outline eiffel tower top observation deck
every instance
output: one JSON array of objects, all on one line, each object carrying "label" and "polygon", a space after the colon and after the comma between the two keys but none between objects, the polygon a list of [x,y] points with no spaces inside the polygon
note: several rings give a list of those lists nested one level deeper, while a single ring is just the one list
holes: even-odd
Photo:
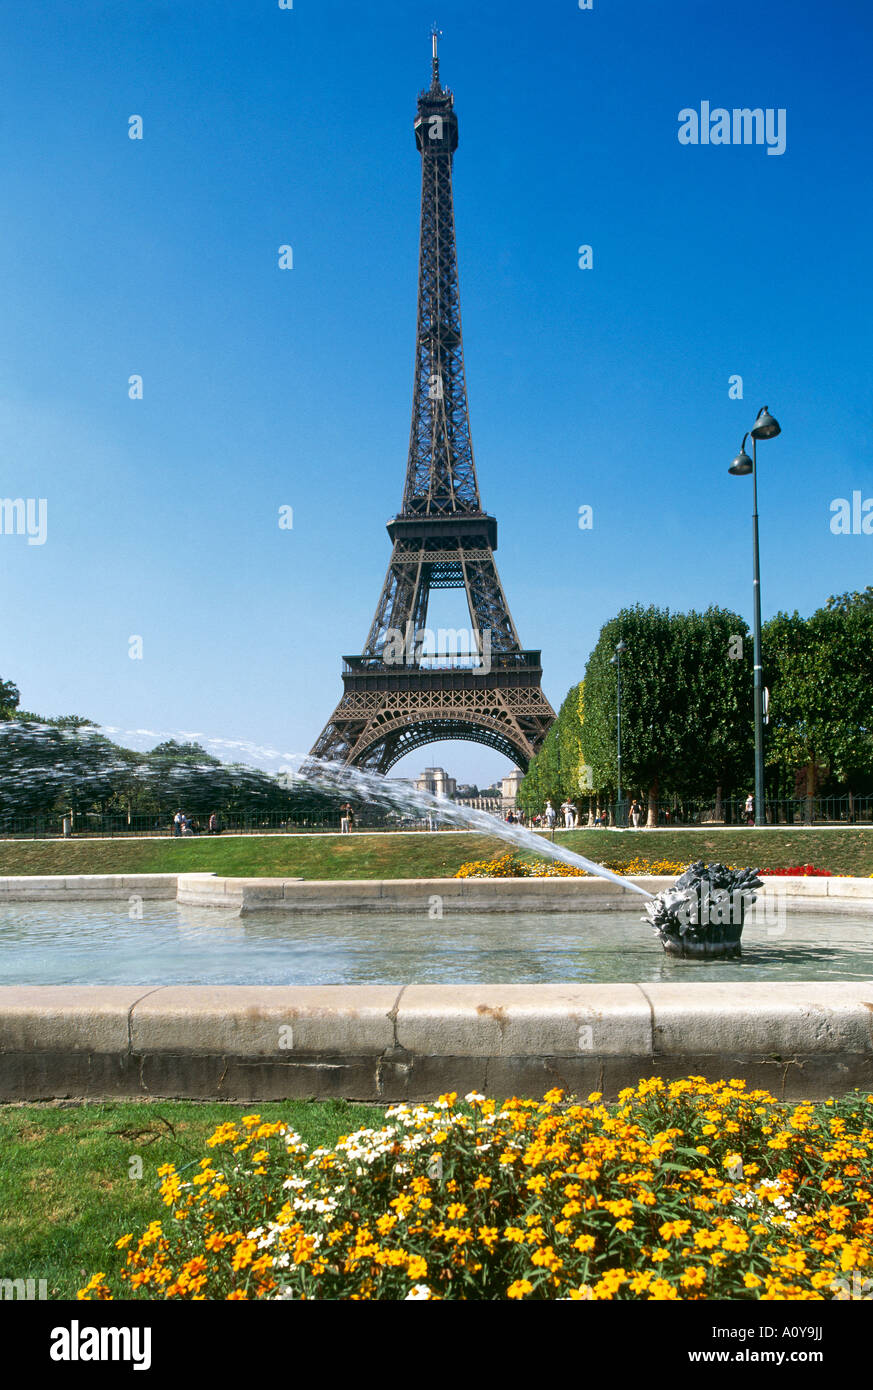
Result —
[{"label": "eiffel tower top observation deck", "polygon": [[[414,130],[422,167],[419,280],[412,419],[402,510],[387,524],[393,554],[362,655],[344,657],[344,697],[313,749],[312,754],[385,770],[412,748],[443,738],[469,739],[498,748],[524,768],[541,744],[555,715],[540,689],[540,652],[522,649],[492,556],[497,546],[497,522],[482,509],[474,463],[465,380],[452,182],[453,157],[459,143],[453,93],[441,85],[436,31],[434,35],[431,85],[419,94]],[[431,589],[464,589],[478,662],[434,669],[422,664],[418,635],[425,629]]]}]

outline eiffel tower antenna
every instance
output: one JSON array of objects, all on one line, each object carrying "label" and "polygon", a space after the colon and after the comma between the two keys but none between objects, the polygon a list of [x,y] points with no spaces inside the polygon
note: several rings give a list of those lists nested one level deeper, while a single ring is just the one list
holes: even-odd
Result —
[{"label": "eiffel tower antenna", "polygon": [[[459,143],[453,93],[440,85],[438,62],[438,28],[432,30],[432,82],[419,96],[414,128],[422,169],[418,306],[410,444],[401,510],[387,525],[393,553],[363,652],[343,659],[344,694],[312,750],[312,755],[385,772],[413,748],[444,739],[468,740],[498,749],[525,771],[556,716],[542,691],[540,651],[522,648],[496,568],[497,522],[481,506],[472,446],[465,379],[452,182],[453,157]],[[464,590],[471,623],[469,652],[422,657],[430,592],[451,588]]]},{"label": "eiffel tower antenna", "polygon": [[439,88],[440,84],[439,77],[438,40],[442,35],[442,31],[438,29],[437,24],[434,23],[431,30],[432,42],[432,88]]}]

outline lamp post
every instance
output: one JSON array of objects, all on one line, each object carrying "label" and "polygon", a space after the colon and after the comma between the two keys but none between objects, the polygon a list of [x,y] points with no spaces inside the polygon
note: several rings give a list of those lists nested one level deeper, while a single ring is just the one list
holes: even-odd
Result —
[{"label": "lamp post", "polygon": [[[761,627],[761,610],[756,449],[758,439],[770,439],[782,432],[779,425],[764,406],[759,412],[752,430],[744,436],[740,452],[727,471],[735,476],[753,475],[753,585],[754,607],[754,719],[755,741],[755,827],[766,825],[764,802],[763,693]],[[745,444],[750,433],[753,440],[753,452],[751,460],[745,452]]]},{"label": "lamp post", "polygon": [[611,664],[616,665],[617,671],[617,806],[616,813],[617,821],[621,823],[622,811],[621,764],[622,760],[621,747],[621,689],[620,668],[621,656],[627,649],[627,644],[621,639],[615,646],[615,654],[611,659]]}]

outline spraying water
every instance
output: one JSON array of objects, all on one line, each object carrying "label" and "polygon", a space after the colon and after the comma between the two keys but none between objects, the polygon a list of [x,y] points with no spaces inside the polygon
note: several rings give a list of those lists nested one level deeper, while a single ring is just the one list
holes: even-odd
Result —
[{"label": "spraying water", "polygon": [[[577,867],[650,899],[653,895],[632,881],[579,854],[515,824],[508,823],[487,812],[439,798],[400,779],[391,779],[377,772],[301,755],[284,753],[249,742],[207,737],[195,731],[163,733],[142,729],[124,731],[111,726],[67,728],[11,721],[0,724],[0,748],[3,777],[11,783],[54,788],[58,793],[72,783],[78,786],[96,785],[117,774],[146,782],[155,772],[145,759],[139,764],[106,741],[111,736],[123,738],[126,750],[133,742],[154,742],[173,738],[194,742],[222,757],[236,753],[262,769],[282,773],[290,784],[312,787],[370,805],[386,807],[397,813],[430,817],[435,824],[451,825],[500,838],[518,848]],[[247,770],[237,762],[241,776]],[[179,774],[191,771],[190,763]],[[34,763],[35,749],[41,754]]]}]

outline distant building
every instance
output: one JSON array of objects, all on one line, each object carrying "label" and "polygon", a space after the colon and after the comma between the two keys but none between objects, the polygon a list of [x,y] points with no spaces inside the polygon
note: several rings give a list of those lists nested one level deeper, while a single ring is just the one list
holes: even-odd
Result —
[{"label": "distant building", "polygon": [[503,812],[516,809],[518,791],[524,775],[517,767],[501,780],[501,799]]},{"label": "distant building", "polygon": [[455,799],[457,788],[456,780],[448,775],[445,769],[438,767],[424,768],[424,770],[414,784],[419,791],[425,791],[436,797],[444,799]]},{"label": "distant building", "polygon": [[458,784],[456,792],[456,800],[461,801],[467,800],[478,797],[480,793],[478,787],[474,784]]},{"label": "distant building", "polygon": [[502,818],[511,810],[517,810],[517,792],[524,775],[519,769],[514,769],[499,782],[490,787],[479,789],[472,786],[459,786],[455,798],[458,803],[473,808],[487,811]]}]

